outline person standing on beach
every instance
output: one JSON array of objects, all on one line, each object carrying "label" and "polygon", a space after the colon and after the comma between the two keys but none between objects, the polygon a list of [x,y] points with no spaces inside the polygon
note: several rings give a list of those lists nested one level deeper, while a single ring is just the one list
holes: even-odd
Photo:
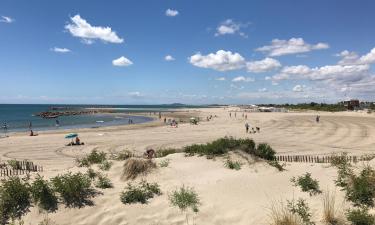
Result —
[{"label": "person standing on beach", "polygon": [[246,133],[248,133],[249,129],[249,124],[247,123],[245,123]]},{"label": "person standing on beach", "polygon": [[229,114],[230,118],[231,116],[231,111]]},{"label": "person standing on beach", "polygon": [[316,121],[318,124],[320,120],[320,116],[318,114],[316,117]]}]

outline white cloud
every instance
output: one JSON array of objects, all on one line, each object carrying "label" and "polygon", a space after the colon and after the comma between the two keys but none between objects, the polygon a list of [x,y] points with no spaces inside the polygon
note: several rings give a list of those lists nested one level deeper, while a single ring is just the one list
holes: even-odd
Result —
[{"label": "white cloud", "polygon": [[215,37],[216,36],[231,34],[239,34],[240,36],[247,37],[247,35],[241,31],[242,26],[243,27],[247,27],[249,24],[250,23],[242,24],[244,23],[235,22],[235,21],[231,19],[227,19],[219,25],[216,29]]},{"label": "white cloud", "polygon": [[230,84],[230,88],[235,89],[241,90],[245,88],[244,87],[239,85],[233,84],[234,83]]},{"label": "white cloud", "polygon": [[225,81],[227,79],[224,77],[219,77],[214,79],[217,81]]},{"label": "white cloud", "polygon": [[133,98],[141,98],[145,96],[143,95],[138,91],[135,91],[133,92],[129,92],[128,95]]},{"label": "white cloud", "polygon": [[307,87],[305,85],[301,85],[297,84],[299,85],[294,86],[292,90],[295,92],[303,92],[305,87]]},{"label": "white cloud", "polygon": [[10,23],[14,22],[14,19],[10,17],[5,16],[1,16],[0,22],[6,23]]},{"label": "white cloud", "polygon": [[375,48],[373,48],[370,52],[365,55],[360,57],[359,59],[359,63],[364,64],[374,64],[375,62]]},{"label": "white cloud", "polygon": [[122,57],[113,60],[112,63],[115,66],[119,66],[124,67],[129,66],[133,64],[133,62],[123,56],[120,56]]},{"label": "white cloud", "polygon": [[343,58],[337,63],[341,65],[353,64],[357,61],[359,57],[357,53],[355,52],[350,52],[347,50],[345,50],[341,52],[334,56],[341,57]]},{"label": "white cloud", "polygon": [[272,58],[267,58],[269,57],[265,58],[265,59],[257,61],[252,61],[247,63],[247,70],[250,72],[258,73],[263,72],[271,71],[281,67],[281,63],[279,61]]},{"label": "white cloud", "polygon": [[267,92],[269,90],[266,88],[262,88],[257,90],[259,91],[257,92]]},{"label": "white cloud", "polygon": [[240,69],[244,67],[245,65],[245,59],[238,53],[233,53],[229,51],[220,50],[215,53],[211,53],[207,55],[203,55],[200,53],[193,55],[189,58],[191,64],[198,67],[204,68],[208,68],[220,71],[226,71]]},{"label": "white cloud", "polygon": [[173,17],[178,15],[180,13],[176,10],[171,9],[167,9],[165,13],[166,16]]},{"label": "white cloud", "polygon": [[291,54],[295,54],[300,53],[309,52],[313,50],[325,49],[329,48],[329,45],[325,43],[309,44],[305,42],[302,38],[292,38],[288,40],[284,40],[274,39],[271,41],[271,45],[264,46],[256,49],[256,51],[259,51],[267,54],[270,56],[279,56]]},{"label": "white cloud", "polygon": [[50,50],[56,52],[61,53],[66,53],[71,52],[71,50],[67,48],[63,48],[55,47]]},{"label": "white cloud", "polygon": [[170,55],[166,55],[168,56],[165,56],[165,61],[173,61],[176,59],[172,56]]},{"label": "white cloud", "polygon": [[89,24],[86,20],[80,17],[80,15],[74,15],[76,16],[69,18],[71,19],[71,23],[67,24],[64,28],[69,31],[73,36],[77,37],[82,38],[83,41],[88,44],[92,44],[95,39],[99,39],[105,42],[116,43],[123,43],[124,40],[117,35],[115,31],[112,31],[111,27],[107,27],[93,26]]},{"label": "white cloud", "polygon": [[239,76],[234,78],[233,77],[232,82],[254,82],[255,80],[256,79],[249,77]]}]

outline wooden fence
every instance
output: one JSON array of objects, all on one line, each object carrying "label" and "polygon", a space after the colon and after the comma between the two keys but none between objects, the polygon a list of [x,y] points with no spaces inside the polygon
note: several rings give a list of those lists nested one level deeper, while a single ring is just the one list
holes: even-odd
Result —
[{"label": "wooden fence", "polygon": [[21,175],[27,174],[31,172],[42,172],[43,170],[43,166],[37,165],[36,166],[33,162],[25,161],[14,161],[10,167],[10,165],[2,164],[0,166],[0,177],[10,176]]},{"label": "wooden fence", "polygon": [[313,163],[330,163],[333,161],[332,160],[344,157],[346,157],[346,160],[350,162],[356,163],[360,161],[368,161],[374,158],[375,158],[375,156],[371,155],[361,156],[334,156],[336,155],[331,156],[327,156],[307,155],[277,155],[275,160],[277,161],[286,162],[292,162]]}]

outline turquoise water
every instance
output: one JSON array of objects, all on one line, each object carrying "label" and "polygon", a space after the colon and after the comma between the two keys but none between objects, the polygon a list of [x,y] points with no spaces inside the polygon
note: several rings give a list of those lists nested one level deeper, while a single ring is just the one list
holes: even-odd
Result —
[{"label": "turquoise water", "polygon": [[[39,105],[7,104],[0,104],[0,127],[2,127],[5,122],[8,127],[8,131],[28,131],[30,122],[31,122],[33,131],[34,130],[64,129],[90,127],[98,127],[128,124],[129,119],[132,119],[134,124],[148,122],[153,120],[153,118],[141,116],[131,116],[126,113],[131,112],[149,112],[152,114],[155,112],[169,111],[183,106],[151,105],[153,106],[137,105],[110,105],[112,106],[104,105]],[[97,114],[84,115],[64,116],[57,117],[59,124],[58,128],[56,125],[56,119],[44,119],[38,116],[33,115],[37,113],[47,111],[51,111],[51,107],[66,107],[69,111],[90,108],[102,108],[111,109],[117,113]]]}]

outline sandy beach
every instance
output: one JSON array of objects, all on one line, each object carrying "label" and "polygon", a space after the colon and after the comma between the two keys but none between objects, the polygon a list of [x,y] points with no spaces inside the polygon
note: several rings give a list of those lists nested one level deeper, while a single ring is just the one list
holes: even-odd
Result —
[{"label": "sandy beach", "polygon": [[[347,152],[354,155],[359,155],[373,153],[375,141],[375,116],[364,112],[304,112],[270,113],[248,112],[246,121],[239,108],[199,108],[190,110],[184,118],[188,118],[189,114],[202,118],[198,125],[184,123],[175,128],[165,125],[158,120],[145,124],[73,130],[39,132],[39,136],[31,137],[24,133],[13,133],[7,138],[0,138],[0,153],[2,162],[10,159],[29,160],[43,166],[45,170],[39,174],[47,178],[70,171],[80,171],[84,172],[88,169],[76,167],[75,159],[88,153],[95,149],[106,152],[117,152],[126,149],[140,155],[147,149],[178,148],[191,144],[204,143],[226,136],[238,138],[251,138],[257,143],[266,142],[279,154],[331,155],[332,153]],[[168,193],[184,184],[195,188],[201,199],[200,211],[190,217],[194,219],[194,224],[269,224],[269,208],[272,201],[303,197],[307,199],[317,222],[321,220],[322,196],[310,197],[291,184],[290,178],[308,172],[318,179],[322,190],[336,191],[339,205],[343,200],[343,194],[335,186],[333,181],[336,176],[336,170],[327,164],[297,163],[287,163],[285,172],[280,172],[263,162],[245,163],[240,171],[229,170],[223,166],[224,159],[220,157],[210,161],[204,157],[185,157],[183,153],[167,155],[171,165],[165,168],[159,168],[150,174],[135,180],[145,179],[159,184],[163,194],[154,198],[147,204],[124,205],[120,202],[119,195],[128,182],[121,179],[122,161],[116,161],[107,173],[115,188],[103,190],[101,194],[93,199],[94,205],[81,208],[66,208],[62,204],[57,211],[48,215],[56,224],[63,225],[73,224],[77,225],[140,224],[186,224],[185,214],[170,206],[168,200]],[[22,218],[26,224],[36,224],[44,218],[45,214],[39,212],[36,206]],[[69,140],[63,138],[68,132],[78,132],[85,146],[65,146]],[[244,125],[247,121],[251,127],[260,127],[260,133],[246,134]],[[318,113],[321,117],[320,123],[315,123],[315,117]],[[207,122],[205,118],[211,115],[213,119]],[[228,116],[232,111],[232,117]]]}]

